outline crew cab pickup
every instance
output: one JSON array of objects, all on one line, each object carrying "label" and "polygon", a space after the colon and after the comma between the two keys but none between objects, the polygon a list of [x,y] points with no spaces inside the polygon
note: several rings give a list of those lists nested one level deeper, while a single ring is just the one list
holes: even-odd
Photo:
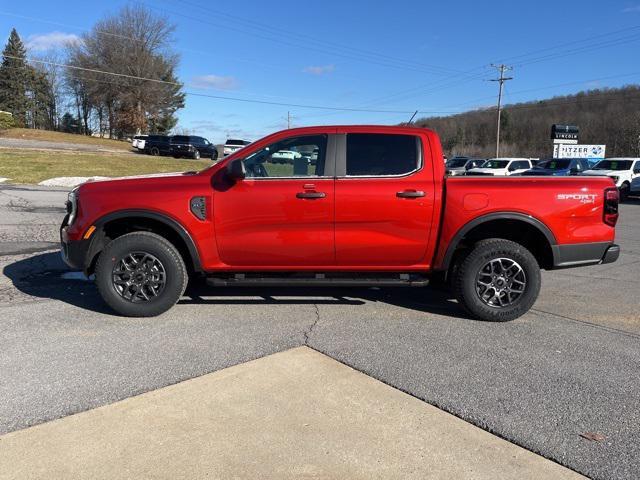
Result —
[{"label": "crew cab pickup", "polygon": [[[104,302],[125,316],[155,316],[167,310],[181,298],[190,276],[201,276],[212,286],[336,285],[341,286],[424,286],[437,279],[450,284],[460,305],[473,317],[501,322],[519,317],[531,308],[541,288],[541,270],[614,262],[621,251],[614,241],[618,209],[618,191],[609,177],[446,177],[439,138],[429,129],[371,126],[322,126],[286,130],[267,136],[202,171],[87,182],[69,193],[68,212],[61,226],[62,253],[68,264],[94,277]],[[317,152],[316,162],[275,163],[272,158],[282,152]]]},{"label": "crew cab pickup", "polygon": [[640,158],[609,158],[599,162],[591,169],[584,172],[583,174],[589,176],[596,176],[605,175],[611,178],[619,189],[621,200],[626,200],[630,193],[636,194],[640,194]]}]

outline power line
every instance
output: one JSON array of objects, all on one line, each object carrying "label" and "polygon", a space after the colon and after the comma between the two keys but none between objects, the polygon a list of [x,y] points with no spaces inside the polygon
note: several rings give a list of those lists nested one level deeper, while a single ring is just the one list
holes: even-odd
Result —
[{"label": "power line", "polygon": [[446,67],[424,63],[392,56],[336,42],[320,39],[307,35],[285,30],[281,28],[275,28],[270,25],[224,12],[187,0],[175,0],[183,4],[198,8],[204,11],[226,19],[226,21],[231,21],[241,25],[248,26],[253,29],[258,29],[270,34],[274,34],[280,37],[284,36],[297,39],[305,42],[328,47],[332,49],[338,48],[344,51],[352,52],[352,54],[363,55],[370,58],[377,58],[386,61],[394,62],[400,65],[432,69],[435,73],[437,72],[445,74],[458,73],[464,73],[457,70]]},{"label": "power line", "polygon": [[[564,50],[563,51],[541,57],[535,57],[527,61],[525,57],[530,57],[536,54],[543,52],[557,49],[557,47],[549,47],[506,58],[518,58],[525,59],[516,65],[520,67],[544,61],[552,60],[579,53],[615,46],[640,40],[639,34],[635,34],[617,39],[613,39],[602,42],[592,42],[595,39],[617,35],[623,32],[640,29],[640,26],[633,26],[599,35],[564,43],[563,48],[569,45],[574,45],[582,43],[588,44],[568,51]],[[431,89],[421,92],[420,95],[431,92],[446,89],[482,77],[482,73],[471,76],[472,72],[479,70],[486,66],[479,66],[464,72],[464,73],[470,76],[466,80],[450,82],[450,84],[438,85]],[[394,99],[395,101],[414,97],[418,95],[405,95],[405,94],[418,91],[434,84],[430,83],[388,96],[381,100]],[[378,100],[373,100],[364,104],[368,106],[372,104],[380,104]],[[457,78],[453,76],[447,78],[452,79]]]},{"label": "power line", "polygon": [[296,48],[316,51],[328,55],[337,56],[351,60],[383,66],[385,67],[431,74],[442,74],[442,72],[436,72],[422,68],[396,63],[381,59],[379,60],[359,54],[336,51],[335,47],[319,47],[316,45],[305,45],[289,40],[285,40],[282,31],[278,31],[278,36],[273,36],[267,31],[267,35],[259,33],[256,31],[249,31],[230,25],[211,22],[200,17],[196,17],[158,7],[145,2],[141,2],[149,8],[200,23],[241,33],[247,35]]},{"label": "power line", "polygon": [[[377,113],[401,113],[408,114],[413,111],[408,110],[394,110],[372,109],[359,109],[344,107],[337,107],[317,105],[309,105],[292,103],[265,101],[260,100],[226,96],[206,94],[193,92],[184,92],[185,94],[195,96],[225,100],[279,106],[284,106],[301,108],[344,111],[364,112]],[[92,73],[115,76],[121,78],[126,78],[143,81],[147,81],[174,86],[183,87],[182,83],[144,77],[89,68],[43,60],[32,59],[29,61],[37,63],[57,66],[79,71],[84,71]],[[21,57],[9,55],[4,55],[4,57],[21,60]]]}]

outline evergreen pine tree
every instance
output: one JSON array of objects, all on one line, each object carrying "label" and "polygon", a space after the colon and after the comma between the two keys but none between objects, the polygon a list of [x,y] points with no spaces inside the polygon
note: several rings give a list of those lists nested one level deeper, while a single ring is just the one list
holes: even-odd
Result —
[{"label": "evergreen pine tree", "polygon": [[29,84],[31,69],[26,60],[26,50],[17,32],[14,27],[11,32],[9,39],[2,53],[2,63],[0,66],[0,110],[11,112],[13,115],[14,121],[17,126],[24,126],[29,105],[29,100],[27,96],[27,91]]}]

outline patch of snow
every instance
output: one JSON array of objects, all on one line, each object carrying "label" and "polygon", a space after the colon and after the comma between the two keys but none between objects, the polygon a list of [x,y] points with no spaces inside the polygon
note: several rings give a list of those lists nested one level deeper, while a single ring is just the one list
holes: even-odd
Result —
[{"label": "patch of snow", "polygon": [[41,182],[37,185],[44,186],[69,187],[74,187],[88,181],[97,180],[102,180],[110,178],[108,177],[96,176],[94,177],[57,177],[48,179]]},{"label": "patch of snow", "polygon": [[10,180],[9,178],[1,177],[0,178],[0,183],[6,182],[6,181]]}]

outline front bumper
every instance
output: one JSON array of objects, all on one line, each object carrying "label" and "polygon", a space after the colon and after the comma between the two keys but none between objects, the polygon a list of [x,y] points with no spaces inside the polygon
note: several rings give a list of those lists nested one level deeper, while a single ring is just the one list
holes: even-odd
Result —
[{"label": "front bumper", "polygon": [[554,262],[554,269],[568,268],[591,265],[612,263],[616,261],[620,254],[620,247],[616,244],[609,242],[597,242],[595,243],[569,244],[552,246]]},{"label": "front bumper", "polygon": [[68,234],[68,226],[67,224],[68,216],[66,216],[60,228],[61,256],[65,263],[72,269],[86,271],[87,267],[87,259],[91,240],[80,240],[70,241]]}]

